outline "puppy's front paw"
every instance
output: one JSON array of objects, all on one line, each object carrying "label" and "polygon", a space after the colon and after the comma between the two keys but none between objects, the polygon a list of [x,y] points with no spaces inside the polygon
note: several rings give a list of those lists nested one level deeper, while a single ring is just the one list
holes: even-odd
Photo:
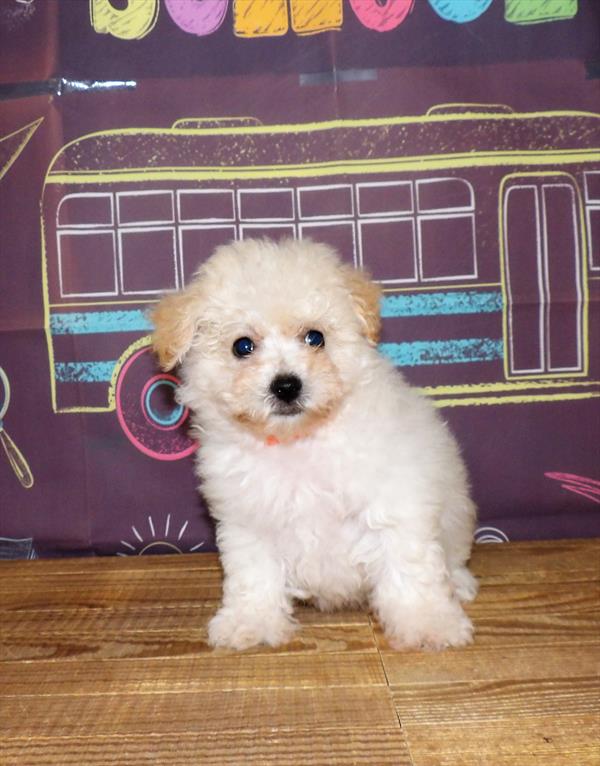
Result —
[{"label": "puppy's front paw", "polygon": [[391,625],[389,621],[385,623],[385,633],[392,647],[396,649],[422,649],[436,651],[451,647],[460,647],[471,643],[473,639],[473,625],[459,604],[454,602],[449,602],[442,605],[433,605],[429,604],[421,609],[403,610],[396,616]]},{"label": "puppy's front paw", "polygon": [[225,647],[240,650],[261,644],[266,644],[273,647],[289,642],[296,628],[295,624],[286,614],[278,612],[265,612],[258,609],[250,613],[247,609],[240,610],[230,607],[223,607],[211,620],[208,627],[208,636],[209,644],[214,647]]}]

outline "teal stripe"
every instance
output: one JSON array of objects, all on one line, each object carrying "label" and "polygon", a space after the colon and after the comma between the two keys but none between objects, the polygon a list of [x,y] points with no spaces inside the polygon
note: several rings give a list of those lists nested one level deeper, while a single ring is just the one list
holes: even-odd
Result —
[{"label": "teal stripe", "polygon": [[[379,350],[397,366],[410,366],[477,362],[497,360],[503,357],[503,341],[487,338],[473,338],[441,341],[421,341],[397,343],[383,343],[379,345]],[[110,382],[117,361],[66,362],[55,363],[55,377],[57,382]]]},{"label": "teal stripe", "polygon": [[52,334],[58,335],[69,334],[87,334],[121,332],[147,332],[153,329],[152,324],[142,310],[121,310],[119,311],[106,311],[84,312],[55,313],[50,316],[50,327]]},{"label": "teal stripe", "polygon": [[502,359],[503,355],[503,341],[487,338],[472,338],[469,339],[422,341],[395,343],[383,343],[379,345],[379,350],[397,366],[408,366],[481,362]]},{"label": "teal stripe", "polygon": [[381,311],[382,318],[463,314],[493,313],[502,311],[502,294],[498,291],[489,292],[469,291],[450,291],[446,292],[421,293],[413,294],[389,294],[382,296]]},{"label": "teal stripe", "polygon": [[56,382],[109,382],[111,379],[117,361],[109,361],[95,362],[92,361],[88,362],[70,362],[54,363]]},{"label": "teal stripe", "polygon": [[[500,292],[454,291],[401,295],[385,295],[382,300],[381,309],[382,318],[487,313],[502,311],[502,297]],[[88,334],[120,332],[150,332],[154,328],[143,310],[120,310],[113,311],[75,312],[53,313],[50,318],[50,328],[53,335],[76,334]]]}]

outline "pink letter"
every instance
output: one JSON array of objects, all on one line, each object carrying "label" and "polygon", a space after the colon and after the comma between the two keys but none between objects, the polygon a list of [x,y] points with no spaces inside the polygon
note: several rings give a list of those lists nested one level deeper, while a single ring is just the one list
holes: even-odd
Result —
[{"label": "pink letter", "polygon": [[380,0],[350,0],[351,6],[358,18],[365,27],[381,32],[389,31],[400,25],[411,11],[414,4],[414,0]]},{"label": "pink letter", "polygon": [[184,32],[200,36],[212,34],[220,27],[227,11],[228,0],[165,0],[165,6],[172,19]]}]

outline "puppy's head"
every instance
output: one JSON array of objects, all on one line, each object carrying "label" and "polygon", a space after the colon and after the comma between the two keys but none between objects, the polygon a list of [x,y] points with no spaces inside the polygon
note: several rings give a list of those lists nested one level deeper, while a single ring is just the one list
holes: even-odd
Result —
[{"label": "puppy's head", "polygon": [[247,240],[219,248],[200,269],[191,284],[184,291],[164,297],[151,315],[155,328],[153,343],[162,368],[168,369],[180,363],[182,379],[180,400],[196,412],[201,423],[223,417],[253,431],[260,438],[286,440],[309,433],[332,415],[343,402],[367,348],[377,343],[379,328],[379,289],[360,272],[342,263],[328,246],[305,241],[276,242]]}]

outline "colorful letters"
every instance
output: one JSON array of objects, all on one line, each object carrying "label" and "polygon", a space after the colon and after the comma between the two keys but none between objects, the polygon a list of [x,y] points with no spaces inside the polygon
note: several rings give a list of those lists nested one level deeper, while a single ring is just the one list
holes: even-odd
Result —
[{"label": "colorful letters", "polygon": [[222,24],[228,7],[228,0],[165,0],[166,9],[173,20],[182,31],[199,36],[209,35],[216,31]]},{"label": "colorful letters", "polygon": [[492,0],[428,0],[431,6],[439,16],[448,21],[459,23],[464,23],[472,21],[476,19],[484,13],[490,6]]},{"label": "colorful letters", "polygon": [[90,13],[92,26],[97,33],[108,34],[123,40],[131,40],[143,38],[152,30],[158,18],[159,6],[158,0],[128,0],[128,6],[121,10],[115,8],[109,0],[90,0]]},{"label": "colorful letters", "polygon": [[336,30],[341,28],[343,20],[343,11],[342,0],[316,0],[308,3],[304,0],[291,0],[291,7],[292,27],[295,32],[300,35],[312,34],[318,32]]},{"label": "colorful letters", "polygon": [[505,0],[505,20],[515,24],[532,24],[573,18],[577,14],[578,6],[578,0]]},{"label": "colorful letters", "polygon": [[[343,0],[247,0],[232,0],[234,35],[245,38],[284,36],[291,28],[298,36],[341,29],[343,24]],[[92,27],[97,33],[108,34],[123,40],[141,39],[151,32],[157,21],[161,0],[128,0],[125,8],[114,7],[113,0],[90,0],[90,15]],[[229,0],[162,0],[170,18],[183,32],[198,36],[210,35],[222,26],[229,7]],[[360,23],[368,29],[379,32],[388,32],[400,26],[416,8],[422,13],[425,1],[416,5],[414,0],[350,0],[350,6]],[[505,0],[504,17],[507,22],[520,25],[549,22],[574,18],[578,10],[578,0]],[[490,7],[492,0],[428,0],[430,8],[444,20],[461,24],[473,21],[483,15]]]},{"label": "colorful letters", "polygon": [[414,5],[414,0],[388,0],[383,3],[376,0],[350,0],[351,5],[357,17],[366,28],[381,32],[389,31],[400,25],[411,11]]},{"label": "colorful letters", "polygon": [[287,6],[285,0],[234,0],[233,8],[234,12],[234,32],[236,36],[243,37],[280,36],[285,34],[288,30],[288,21]]}]

